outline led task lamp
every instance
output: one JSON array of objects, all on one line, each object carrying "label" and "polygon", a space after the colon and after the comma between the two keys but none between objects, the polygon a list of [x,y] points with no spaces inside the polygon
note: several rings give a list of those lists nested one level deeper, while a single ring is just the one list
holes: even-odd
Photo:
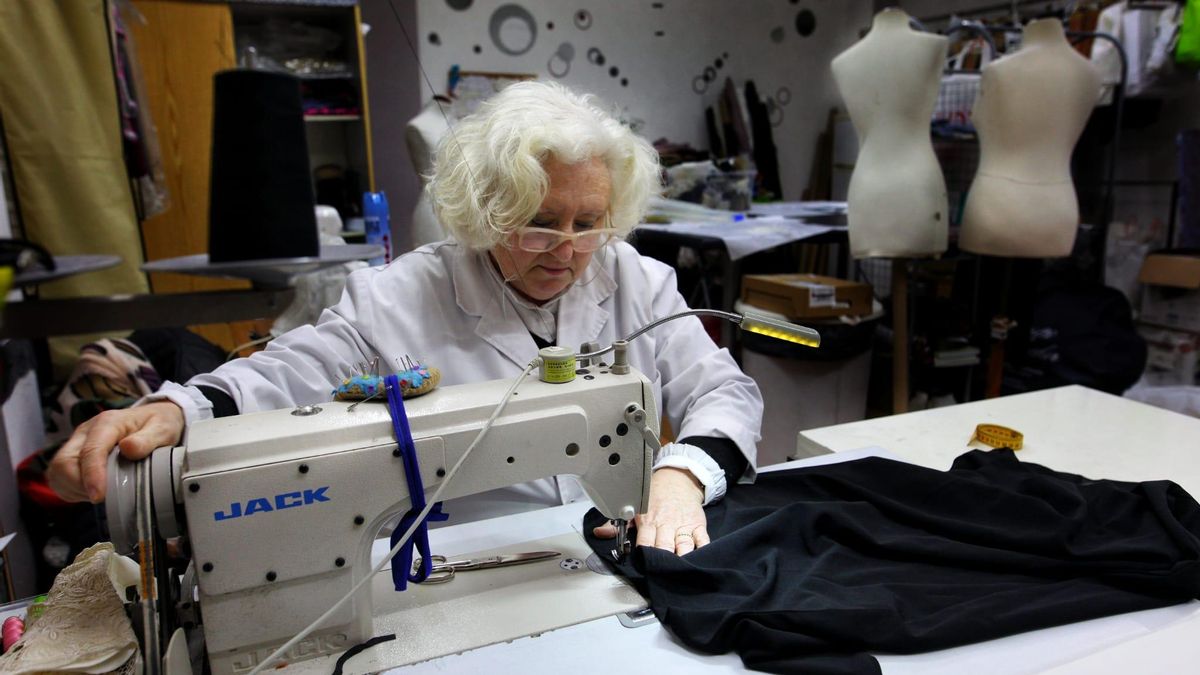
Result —
[{"label": "led task lamp", "polygon": [[618,340],[608,347],[576,355],[573,350],[561,346],[547,347],[539,351],[540,379],[545,382],[556,383],[571,382],[575,377],[577,359],[586,363],[611,351],[615,352],[611,370],[615,373],[622,374],[628,371],[627,347],[629,342],[661,324],[683,317],[701,315],[715,316],[730,321],[746,331],[814,348],[820,347],[821,335],[814,329],[768,316],[762,313],[750,310],[741,314],[709,309],[694,309],[671,315],[652,322],[634,332],[622,340]]},{"label": "led task lamp", "polygon": [[740,321],[735,321],[742,330],[810,347],[816,348],[820,346],[821,338],[819,333],[814,329],[790,322],[777,319],[749,309],[741,315]]}]

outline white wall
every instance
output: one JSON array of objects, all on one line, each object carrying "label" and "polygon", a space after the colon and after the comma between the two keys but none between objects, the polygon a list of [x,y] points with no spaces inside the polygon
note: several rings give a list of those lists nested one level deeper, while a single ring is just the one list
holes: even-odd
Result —
[{"label": "white wall", "polygon": [[[527,0],[520,4],[533,19],[537,30],[529,50],[516,56],[503,53],[489,34],[490,19],[500,6],[514,4],[509,0],[417,0],[417,18],[422,68],[439,91],[444,89],[450,67],[456,63],[464,70],[529,73],[598,95],[626,117],[645,121],[640,133],[652,141],[662,137],[708,149],[703,110],[717,100],[724,78],[732,77],[739,90],[747,78],[755,81],[761,97],[775,96],[783,86],[790,90],[790,103],[781,106],[782,118],[773,129],[785,198],[797,200],[807,184],[817,135],[824,130],[829,109],[841,104],[828,69],[831,59],[858,39],[860,31],[869,26],[872,5],[869,0],[754,0],[748,3],[725,0],[666,0],[657,3],[639,0],[564,3],[547,0]],[[525,23],[511,19],[499,23],[501,44],[521,46],[529,44]],[[562,59],[549,63],[565,42],[575,51],[566,75],[555,79],[549,68],[561,71]],[[816,16],[816,28],[810,36],[802,38],[796,27],[796,16],[806,8]],[[708,67],[717,69],[717,78],[702,95],[694,92],[692,80]],[[586,30],[576,25],[575,15],[581,9],[590,13],[591,23]],[[595,47],[606,57],[603,67],[588,62],[588,51]],[[431,93],[422,81],[422,100],[427,102]],[[620,70],[617,77],[610,76],[612,66]]]},{"label": "white wall", "polygon": [[[428,94],[424,95],[415,56],[405,42],[404,31],[414,32],[416,25],[416,12],[414,0],[360,0],[363,21],[371,26],[370,32],[364,37],[371,116],[372,147],[376,189],[385,192],[389,200],[393,238],[397,252],[410,250],[411,215],[419,193],[419,180],[412,166],[404,140],[404,128],[407,120],[419,112],[422,100],[428,100]],[[393,2],[403,24],[398,23],[393,11]]]}]

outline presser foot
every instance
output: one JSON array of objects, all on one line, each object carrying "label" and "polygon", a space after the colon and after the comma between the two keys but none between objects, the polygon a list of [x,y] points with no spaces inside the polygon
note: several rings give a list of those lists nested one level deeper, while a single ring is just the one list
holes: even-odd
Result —
[{"label": "presser foot", "polygon": [[621,519],[616,519],[612,521],[617,529],[615,547],[611,552],[614,560],[621,561],[632,549],[631,543],[628,537],[628,521]]}]

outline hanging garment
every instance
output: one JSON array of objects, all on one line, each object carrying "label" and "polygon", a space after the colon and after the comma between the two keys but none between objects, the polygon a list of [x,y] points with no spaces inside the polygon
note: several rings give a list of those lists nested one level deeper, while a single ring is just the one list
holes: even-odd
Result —
[{"label": "hanging garment", "polygon": [[127,171],[134,189],[133,193],[139,220],[143,221],[165,211],[170,205],[170,195],[163,167],[157,132],[144,101],[146,90],[143,82],[141,65],[133,36],[128,27],[130,21],[138,21],[146,25],[147,21],[130,3],[109,3],[109,18],[108,22],[124,153]]},{"label": "hanging garment", "polygon": [[762,188],[755,195],[765,191],[777,199],[783,198],[778,165],[777,151],[773,138],[768,107],[760,98],[755,83],[748,79],[744,87],[744,95],[748,109],[755,165],[758,172],[758,187]]},{"label": "hanging garment", "polygon": [[[947,473],[880,458],[761,474],[754,485],[732,485],[723,501],[706,509],[712,544],[682,557],[655,548],[639,547],[616,568],[646,595],[658,619],[686,645],[706,653],[738,652],[747,667],[774,672],[833,673],[879,673],[879,664],[868,652],[917,653],[1120,613],[1162,607],[1200,597],[1200,505],[1179,486],[1169,481],[1134,483],[1089,479],[1018,461],[1010,449],[964,453]],[[595,551],[609,561],[612,542],[589,536],[603,518],[594,510],[585,516],[585,530]]]}]

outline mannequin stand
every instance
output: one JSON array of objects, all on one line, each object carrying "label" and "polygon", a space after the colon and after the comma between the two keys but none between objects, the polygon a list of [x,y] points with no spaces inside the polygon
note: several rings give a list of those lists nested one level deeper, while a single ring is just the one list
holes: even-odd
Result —
[{"label": "mannequin stand", "polygon": [[893,414],[900,414],[908,412],[909,389],[909,352],[908,297],[908,278],[907,259],[895,258],[892,261],[892,277],[891,288],[893,331],[893,362],[892,366],[893,392]]},{"label": "mannequin stand", "polygon": [[1004,261],[1004,267],[999,310],[992,318],[989,326],[991,342],[987,371],[987,378],[984,397],[989,399],[1001,396],[1003,380],[1005,355],[1005,345],[1009,330],[1016,327],[1016,322],[1009,318],[1009,299],[1011,292],[1014,260],[1010,258]]}]

